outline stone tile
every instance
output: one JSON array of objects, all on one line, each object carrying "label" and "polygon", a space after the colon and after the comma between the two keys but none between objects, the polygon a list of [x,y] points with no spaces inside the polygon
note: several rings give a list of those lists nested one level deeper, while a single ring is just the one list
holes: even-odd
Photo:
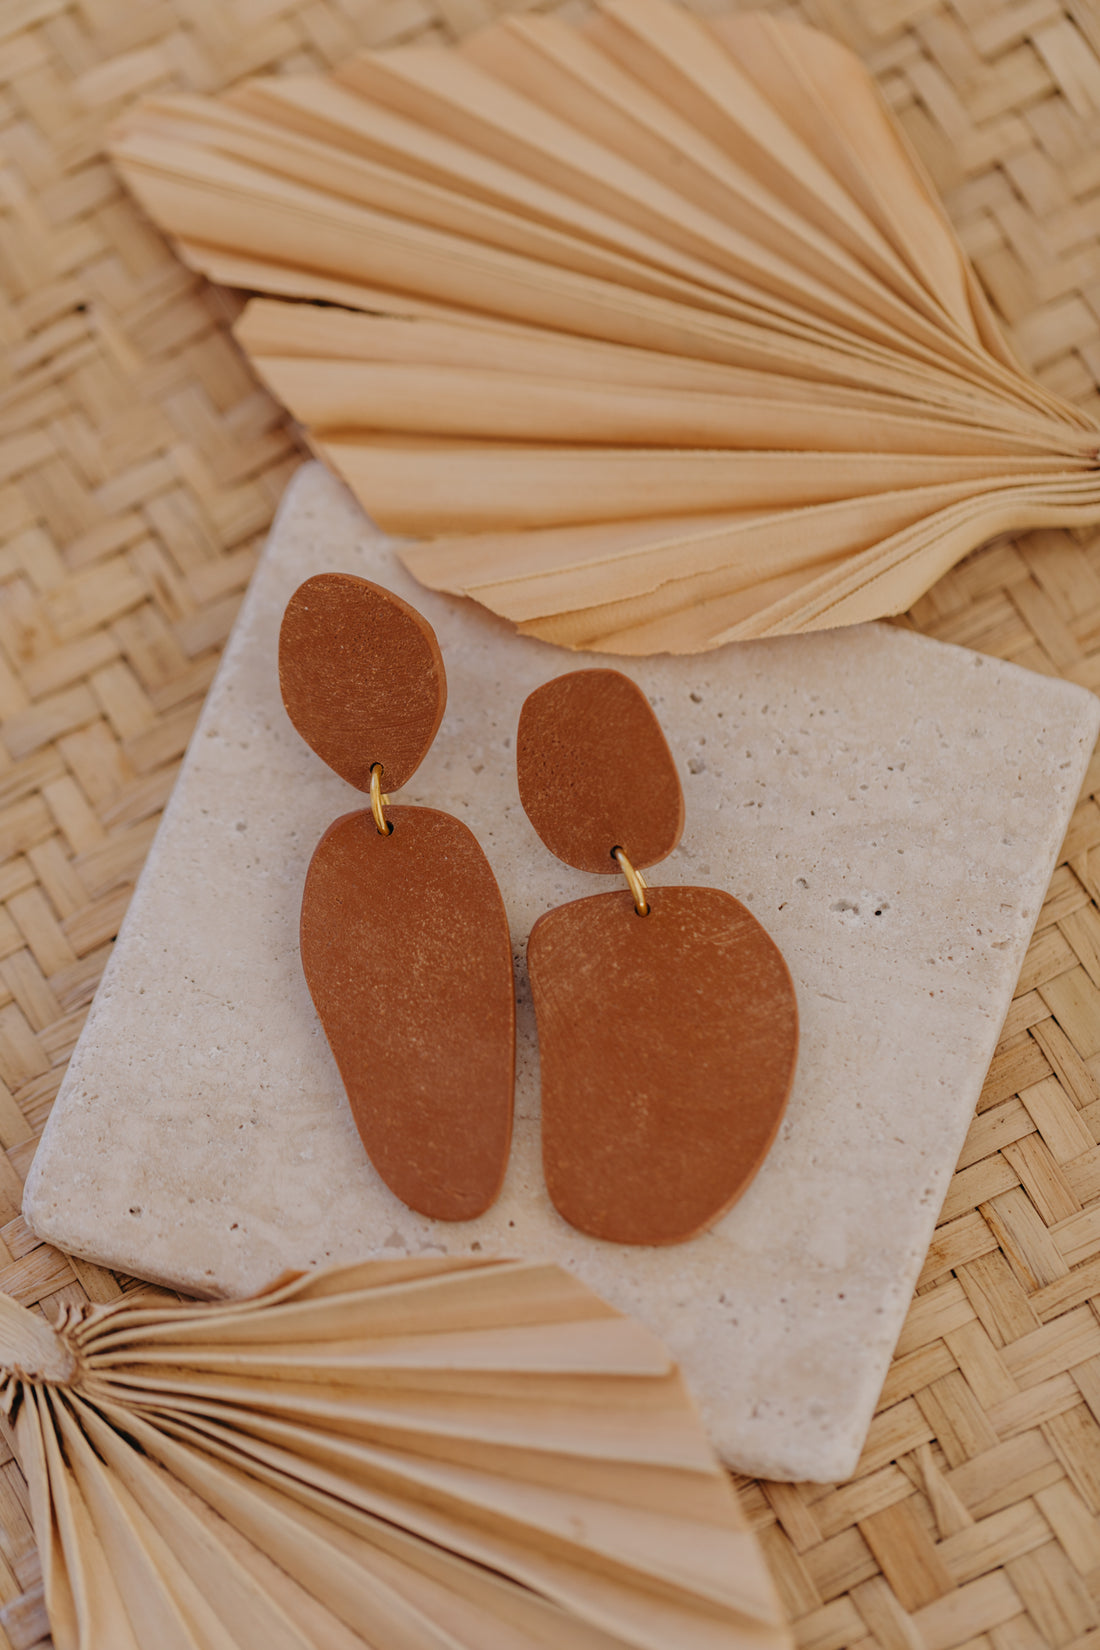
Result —
[{"label": "stone tile", "polygon": [[[492,1251],[554,1258],[660,1333],[682,1364],[722,1456],[746,1474],[839,1481],[853,1470],[1097,735],[1100,706],[1085,690],[886,625],[747,644],[700,657],[610,661],[637,680],[653,700],[684,778],[688,821],[681,846],[652,879],[723,886],[747,902],[785,951],[798,990],[803,1042],[794,1095],[778,1141],[751,1190],[712,1232],[680,1248],[624,1249],[577,1235],[550,1208],[539,1171],[537,1056],[522,957],[529,926],[549,906],[609,887],[555,862],[539,844],[518,803],[513,762],[515,723],[526,692],[558,672],[594,663],[523,637],[472,604],[422,591],[339,485],[315,464],[295,477],[226,653],[27,1184],[26,1217],[39,1235],[79,1255],[196,1293],[236,1293],[262,1286],[283,1269],[380,1254]],[[364,1155],[297,963],[297,915],[306,863],[323,828],[358,800],[295,735],[278,700],[275,641],[284,602],[303,578],[328,568],[356,571],[395,588],[423,610],[439,633],[450,680],[450,706],[435,746],[400,800],[450,809],[477,833],[502,884],[517,950],[520,1014],[515,1143],[505,1191],[479,1221],[448,1227],[407,1211],[381,1184]]]}]

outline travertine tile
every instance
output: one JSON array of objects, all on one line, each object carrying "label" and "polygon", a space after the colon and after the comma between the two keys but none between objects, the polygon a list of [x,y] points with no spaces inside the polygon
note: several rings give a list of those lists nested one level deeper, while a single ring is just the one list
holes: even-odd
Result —
[{"label": "travertine tile", "polygon": [[[751,1190],[711,1233],[679,1248],[632,1251],[584,1238],[563,1224],[548,1204],[539,1170],[536,1048],[521,955],[529,926],[545,908],[610,886],[560,865],[543,850],[519,807],[512,760],[516,718],[526,692],[559,671],[593,663],[519,636],[475,606],[420,590],[335,481],[312,465],[294,479],[223,662],[27,1184],[26,1216],[38,1234],[80,1255],[197,1292],[244,1292],[285,1269],[372,1254],[476,1249],[555,1258],[653,1327],[679,1356],[722,1455],[745,1472],[797,1479],[842,1479],[853,1466],[993,1049],[1100,720],[1100,703],[1081,689],[884,625],[746,645],[693,659],[614,660],[649,693],[682,770],[688,808],[683,844],[653,879],[721,885],[746,901],[784,949],[799,993],[803,1043],[794,1096],[778,1142]],[[449,670],[450,706],[435,747],[400,800],[451,809],[477,832],[504,888],[519,962],[520,1032],[516,1141],[504,1193],[477,1222],[448,1227],[408,1212],[380,1183],[364,1156],[297,964],[297,913],[305,866],[319,834],[357,798],[311,754],[285,719],[277,689],[275,641],[284,601],[303,578],[327,568],[354,570],[400,590],[436,626]]]}]

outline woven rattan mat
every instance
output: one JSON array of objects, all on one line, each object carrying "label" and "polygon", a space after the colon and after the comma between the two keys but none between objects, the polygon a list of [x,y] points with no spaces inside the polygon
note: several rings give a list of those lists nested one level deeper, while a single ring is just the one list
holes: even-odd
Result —
[{"label": "woven rattan mat", "polygon": [[[64,1301],[112,1299],[133,1283],[37,1244],[20,1220],[21,1185],[279,494],[300,453],[288,424],[253,380],[224,328],[236,301],[193,280],[121,192],[100,150],[104,125],[128,99],[154,88],[216,89],[241,75],[333,63],[356,47],[472,30],[492,14],[477,0],[0,0],[0,870],[0,1288],[52,1315]],[[1100,1643],[1100,762],[1094,760],[857,1477],[839,1486],[742,1485],[804,1650],[944,1650]],[[1100,0],[808,0],[801,13],[861,51],[931,171],[1022,356],[1052,388],[1096,407],[1100,382]],[[1100,537],[1044,532],[987,547],[938,584],[911,616],[920,630],[1100,689]],[[0,1443],[0,1650],[49,1643],[24,1484],[9,1450]]]}]

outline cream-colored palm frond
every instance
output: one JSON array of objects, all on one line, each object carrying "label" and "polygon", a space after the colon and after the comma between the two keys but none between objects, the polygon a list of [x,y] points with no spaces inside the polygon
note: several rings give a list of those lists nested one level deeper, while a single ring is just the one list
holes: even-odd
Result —
[{"label": "cream-colored palm frond", "polygon": [[434,1258],[368,1263],[294,1279],[246,1302],[178,1307],[127,1301],[68,1314],[57,1327],[0,1295],[0,1364],[7,1372],[2,1391],[29,1486],[51,1626],[59,1650],[564,1650],[788,1650],[790,1642],[766,1568],[672,1361],[655,1337],[554,1265]]},{"label": "cream-colored palm frond", "polygon": [[383,528],[418,540],[403,557],[425,585],[471,596],[533,633],[564,645],[628,653],[704,650],[731,639],[828,627],[901,611],[969,549],[1005,530],[1100,520],[1100,427],[1026,376],[1011,356],[942,208],[856,57],[824,34],[758,13],[705,21],[665,0],[606,0],[581,27],[550,16],[509,17],[455,47],[420,45],[358,56],[333,74],[254,79],[221,100],[163,96],[141,103],[121,125],[112,152],[126,182],[191,263],[214,279],[268,295],[247,308],[237,334],[261,375]]}]

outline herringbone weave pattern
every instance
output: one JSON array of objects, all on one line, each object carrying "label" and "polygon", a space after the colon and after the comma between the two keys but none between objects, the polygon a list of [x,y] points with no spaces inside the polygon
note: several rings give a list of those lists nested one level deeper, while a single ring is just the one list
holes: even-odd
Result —
[{"label": "herringbone weave pattern", "polygon": [[[157,87],[214,90],[245,74],[331,64],[358,46],[469,32],[492,14],[479,0],[0,0],[0,1060],[0,1288],[52,1314],[65,1299],[111,1299],[131,1283],[36,1244],[18,1216],[22,1181],[280,491],[300,455],[285,419],[255,384],[225,330],[235,301],[194,281],[121,192],[100,150],[105,124],[130,98]],[[1093,763],[857,1477],[844,1486],[742,1486],[805,1650],[1020,1650],[1100,1641],[1100,769]],[[860,50],[934,175],[964,240],[1024,359],[1061,393],[1100,407],[1100,3],[1078,0],[806,0],[801,13]],[[1047,533],[996,544],[972,556],[923,600],[911,621],[923,631],[1100,689],[1100,538]],[[48,1643],[24,1484],[9,1451],[0,1447],[0,1650]]]}]

